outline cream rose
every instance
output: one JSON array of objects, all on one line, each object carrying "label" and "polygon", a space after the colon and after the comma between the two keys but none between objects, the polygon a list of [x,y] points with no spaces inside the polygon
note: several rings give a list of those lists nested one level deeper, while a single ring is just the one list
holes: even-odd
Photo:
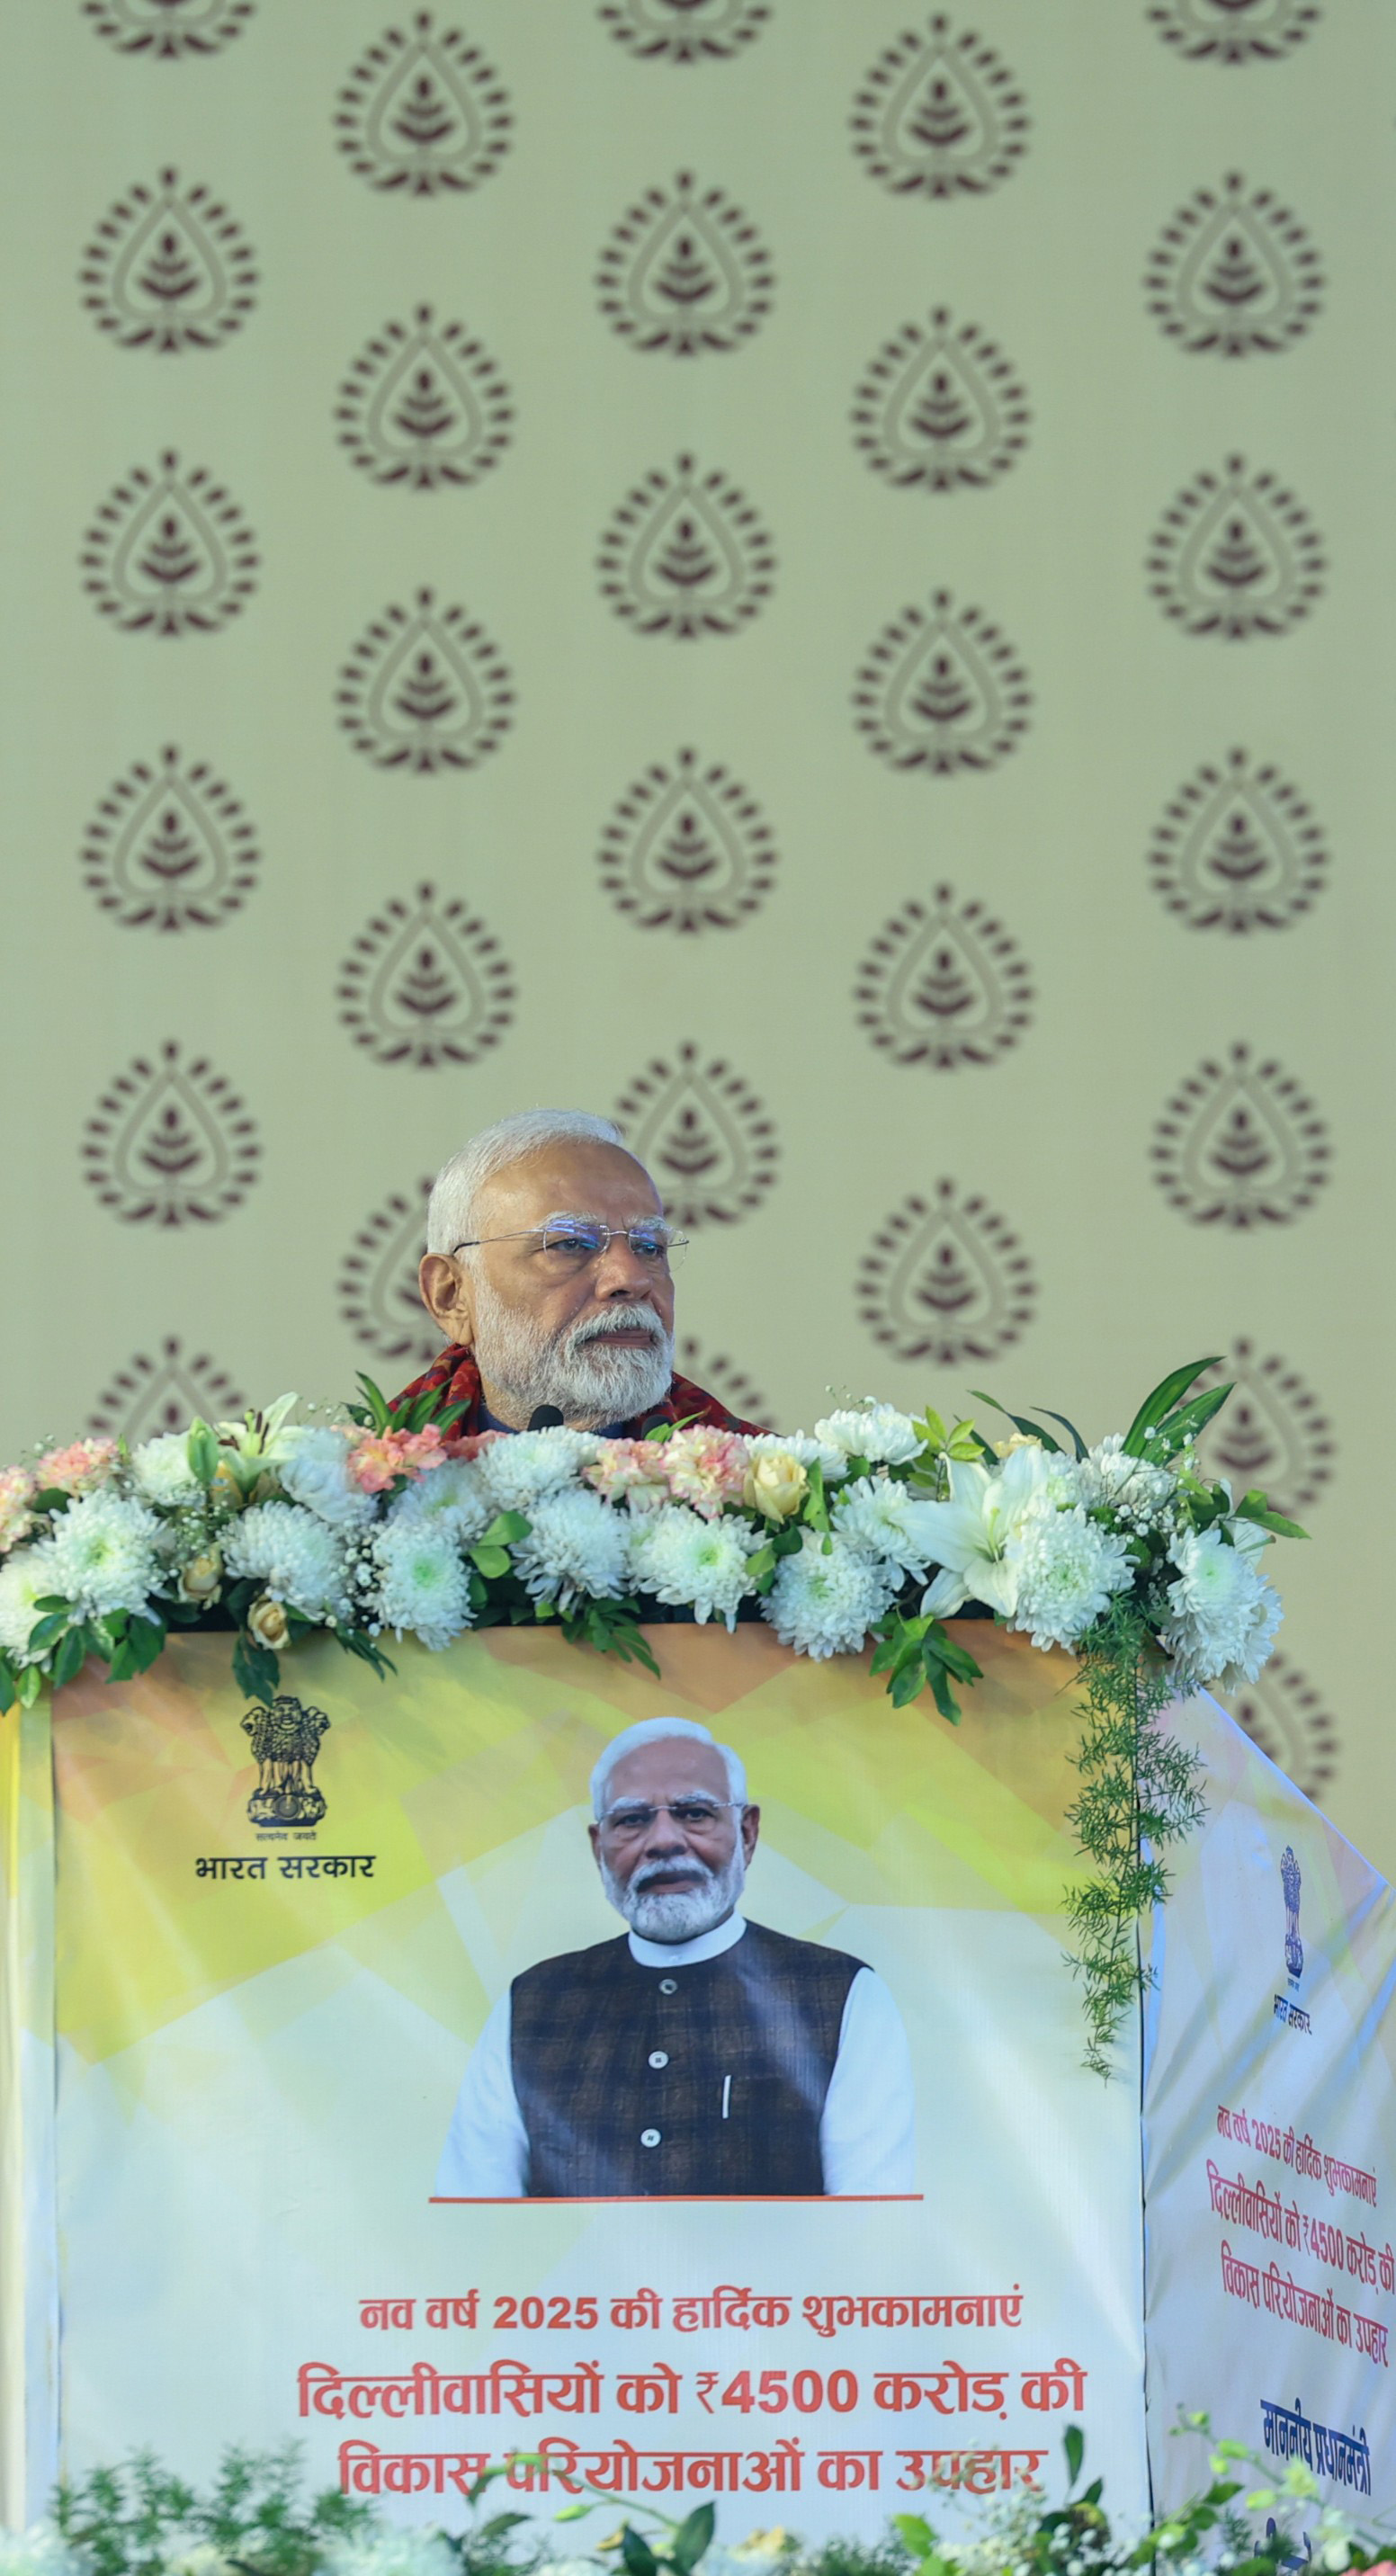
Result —
[{"label": "cream rose", "polygon": [[277,1652],[286,1645],[289,1634],[289,1621],[283,1603],[262,1595],[249,1609],[246,1622],[249,1633],[257,1644]]},{"label": "cream rose", "polygon": [[181,1570],[179,1580],[179,1596],[190,1603],[204,1603],[218,1593],[223,1577],[222,1555],[215,1549],[192,1558]]},{"label": "cream rose", "polygon": [[789,1451],[772,1450],[761,1452],[752,1459],[744,1481],[743,1498],[746,1507],[774,1520],[784,1520],[797,1514],[809,1489],[809,1481],[805,1466]]}]

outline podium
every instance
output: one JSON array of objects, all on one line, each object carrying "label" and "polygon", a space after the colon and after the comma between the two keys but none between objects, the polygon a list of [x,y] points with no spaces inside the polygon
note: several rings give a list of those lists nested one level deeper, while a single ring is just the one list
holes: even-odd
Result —
[{"label": "podium", "polygon": [[[225,2445],[302,2442],[311,2479],[377,2497],[391,2514],[459,2527],[480,2465],[513,2458],[511,2503],[546,2520],[589,2478],[678,2513],[711,2495],[727,2543],[760,2526],[872,2535],[899,2509],[950,2523],[968,2500],[1033,2477],[1060,2485],[1064,2427],[1078,2422],[1113,2507],[1142,2515],[1201,2482],[1202,2447],[1169,2437],[1179,2408],[1210,2410],[1215,2430],[1314,2465],[1325,2498],[1367,2513],[1396,2506],[1396,2257],[1396,1926],[1390,1890],[1209,1698],[1188,1700],[1167,1721],[1204,1754],[1208,1815],[1151,1930],[1154,1985],[1106,2083],[1083,2069],[1079,1990],[1064,1957],[1063,1895],[1082,1867],[1067,1821],[1081,1721],[1074,1664],[979,1622],[962,1632],[985,1671],[952,1729],[923,1701],[895,1710],[863,1659],[797,1660],[763,1627],[650,1629],[661,1678],[570,1647],[548,1629],[491,1630],[434,1656],[407,1643],[382,1681],[322,1641],[288,1654],[275,1708],[253,1709],[232,1683],[226,1637],[184,1633],[142,1679],[113,1688],[83,1674],[47,1706],[0,1720],[5,1915],[3,2199],[4,2513],[20,2524],[42,2511],[53,2478],[148,2445],[181,2476],[204,2477]],[[910,2041],[918,2113],[915,2193],[896,2197],[437,2200],[433,2178],[464,2067],[491,2006],[524,1968],[617,1934],[587,1846],[587,1778],[603,1744],[638,1717],[694,1716],[742,1755],[763,1826],[741,1906],[751,1921],[866,1961],[889,1987]]]}]

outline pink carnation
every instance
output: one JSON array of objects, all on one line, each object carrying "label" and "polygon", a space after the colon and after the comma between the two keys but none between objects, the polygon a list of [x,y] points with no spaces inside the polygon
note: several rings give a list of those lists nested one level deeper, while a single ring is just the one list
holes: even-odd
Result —
[{"label": "pink carnation", "polygon": [[433,1424],[421,1431],[390,1430],[380,1434],[364,1434],[351,1447],[348,1462],[348,1474],[363,1492],[382,1492],[401,1478],[414,1479],[426,1471],[444,1463],[449,1453],[438,1428]]},{"label": "pink carnation", "polygon": [[33,1479],[22,1466],[0,1469],[0,1551],[8,1550],[28,1533],[33,1524],[28,1505],[34,1490]]},{"label": "pink carnation", "polygon": [[717,1517],[726,1503],[741,1501],[748,1464],[747,1444],[742,1436],[714,1429],[699,1428],[678,1432],[661,1448],[663,1470],[671,1495],[709,1519]]},{"label": "pink carnation", "polygon": [[41,1458],[34,1472],[36,1489],[58,1489],[75,1496],[91,1492],[109,1480],[117,1462],[118,1444],[113,1438],[79,1440],[51,1451]]},{"label": "pink carnation", "polygon": [[662,1498],[667,1490],[663,1445],[642,1440],[622,1438],[601,1442],[597,1458],[583,1469],[583,1476],[609,1503],[631,1498],[639,1505]]}]

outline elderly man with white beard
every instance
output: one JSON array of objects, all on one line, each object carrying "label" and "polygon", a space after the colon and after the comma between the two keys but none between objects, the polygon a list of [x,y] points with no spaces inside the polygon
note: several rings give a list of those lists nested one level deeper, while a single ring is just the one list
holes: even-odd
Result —
[{"label": "elderly man with white beard", "polygon": [[666,1223],[659,1191],[612,1121],[585,1112],[539,1109],[508,1117],[473,1137],[438,1173],[427,1210],[427,1249],[419,1267],[420,1294],[449,1345],[397,1400],[436,1395],[436,1411],[463,1406],[453,1424],[458,1435],[517,1431],[543,1422],[637,1438],[662,1425],[681,1422],[737,1432],[756,1430],[673,1369],[674,1260],[686,1240]]},{"label": "elderly man with white beard", "polygon": [[628,1925],[626,1935],[528,1968],[493,2008],[467,2067],[436,2181],[440,2198],[720,2196],[893,2196],[914,2191],[914,2101],[909,2050],[899,2013],[882,1979],[853,1955],[770,1931],[736,1911],[761,1827],[738,1756],[694,1721],[665,1716],[630,1726],[607,1747],[592,1775],[591,1845],[606,1896]]}]

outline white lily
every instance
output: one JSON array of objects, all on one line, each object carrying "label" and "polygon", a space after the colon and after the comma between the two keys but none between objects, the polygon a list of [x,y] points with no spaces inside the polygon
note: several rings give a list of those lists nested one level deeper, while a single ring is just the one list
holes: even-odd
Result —
[{"label": "white lily", "polygon": [[1041,1508],[1052,1459],[1043,1449],[1025,1446],[1011,1452],[994,1471],[974,1462],[950,1461],[951,1500],[922,1506],[922,1528],[931,1556],[943,1568],[922,1598],[922,1611],[936,1617],[951,1616],[971,1598],[1009,1618],[1017,1607],[1019,1569],[1011,1554],[1012,1542]]}]

